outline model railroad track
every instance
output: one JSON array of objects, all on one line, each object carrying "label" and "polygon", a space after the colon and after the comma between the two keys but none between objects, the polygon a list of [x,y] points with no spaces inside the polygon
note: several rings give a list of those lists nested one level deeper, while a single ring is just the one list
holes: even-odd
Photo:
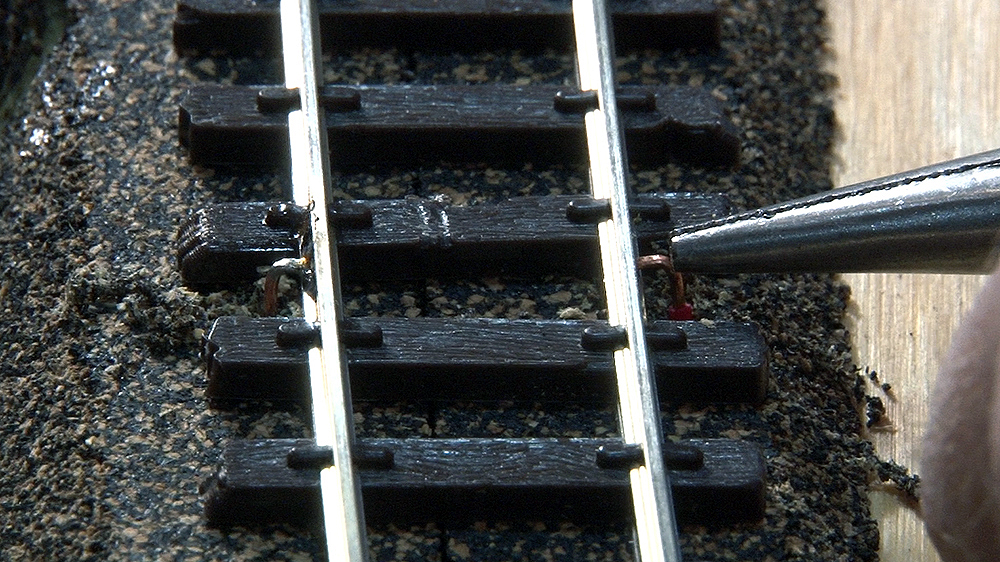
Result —
[{"label": "model railroad track", "polygon": [[[321,2],[226,0],[179,1],[174,37],[179,51],[282,52],[286,83],[247,87],[206,84],[190,89],[180,109],[180,136],[193,162],[206,166],[291,168],[293,200],[212,205],[196,212],[178,234],[178,262],[186,284],[198,287],[251,282],[266,274],[265,293],[270,302],[281,273],[302,277],[304,317],[220,317],[205,336],[209,402],[230,408],[249,401],[311,402],[315,439],[236,441],[222,453],[224,467],[206,492],[207,522],[219,526],[323,521],[330,559],[366,560],[365,521],[461,521],[553,517],[574,520],[634,520],[638,553],[643,560],[680,560],[674,516],[685,522],[720,523],[758,520],[763,516],[764,462],[755,446],[735,440],[663,441],[659,421],[660,402],[761,402],[767,385],[767,351],[755,325],[688,321],[679,301],[674,319],[644,318],[636,259],[678,227],[726,214],[723,198],[694,194],[632,195],[625,184],[625,168],[680,160],[694,166],[733,166],[739,155],[738,135],[710,95],[695,88],[614,87],[609,29],[614,26],[620,48],[712,45],[718,41],[720,16],[712,1],[633,0],[603,4],[518,0],[492,4],[478,0]],[[345,318],[339,292],[341,281],[492,275],[528,277],[555,273],[604,278],[608,320],[509,320],[485,318]],[[352,424],[351,397],[368,400],[567,400],[618,403],[621,437],[558,439],[356,439]],[[405,49],[577,46],[578,87],[397,85],[363,86],[321,84],[318,43],[343,46],[392,44]],[[427,199],[328,201],[330,170],[390,165],[402,167],[437,161],[507,164],[582,162],[591,168],[592,196],[526,196],[492,204],[453,206]]]}]

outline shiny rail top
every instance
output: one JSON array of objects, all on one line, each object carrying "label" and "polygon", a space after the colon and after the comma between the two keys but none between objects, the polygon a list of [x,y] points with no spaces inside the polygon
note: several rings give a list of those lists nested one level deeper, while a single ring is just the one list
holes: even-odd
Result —
[{"label": "shiny rail top", "polygon": [[582,91],[596,91],[598,103],[585,117],[593,198],[610,200],[611,218],[598,225],[609,324],[625,329],[628,345],[614,354],[622,434],[626,443],[640,446],[644,454],[644,462],[629,472],[636,522],[638,558],[645,562],[666,561],[679,562],[681,558],[669,481],[662,453],[662,435],[659,405],[645,337],[642,299],[636,267],[637,256],[628,204],[629,194],[626,182],[626,158],[615,96],[613,44],[605,0],[573,0],[573,11],[576,39],[579,86]]},{"label": "shiny rail top", "polygon": [[290,144],[292,190],[294,203],[310,209],[309,223],[312,246],[305,265],[312,268],[316,288],[315,297],[303,291],[303,314],[306,321],[319,323],[321,345],[308,351],[314,437],[317,446],[332,448],[334,465],[320,471],[322,511],[329,560],[359,562],[368,560],[368,548],[359,482],[352,461],[354,426],[346,364],[339,341],[340,299],[337,248],[334,232],[330,230],[326,211],[329,188],[329,152],[320,99],[320,63],[318,18],[314,0],[281,0],[281,23],[286,89],[298,88],[301,107],[289,113],[288,120]]}]

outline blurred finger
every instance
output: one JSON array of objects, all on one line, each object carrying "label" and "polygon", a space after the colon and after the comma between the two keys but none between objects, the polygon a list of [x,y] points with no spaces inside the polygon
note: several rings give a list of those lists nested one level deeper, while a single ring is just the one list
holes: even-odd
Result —
[{"label": "blurred finger", "polygon": [[994,272],[955,334],[932,394],[929,425],[924,438],[921,497],[922,513],[931,538],[945,562],[972,562],[1000,560],[1000,275]]}]

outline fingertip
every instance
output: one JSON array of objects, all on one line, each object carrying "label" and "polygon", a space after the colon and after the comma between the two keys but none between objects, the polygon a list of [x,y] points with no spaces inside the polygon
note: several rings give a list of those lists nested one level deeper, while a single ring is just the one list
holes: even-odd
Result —
[{"label": "fingertip", "polygon": [[953,336],[953,341],[937,379],[931,399],[929,423],[925,433],[922,463],[921,510],[930,535],[944,562],[974,562],[1000,559],[1000,496],[996,490],[1000,473],[1000,399],[996,385],[1000,377],[1000,275],[993,273]]}]

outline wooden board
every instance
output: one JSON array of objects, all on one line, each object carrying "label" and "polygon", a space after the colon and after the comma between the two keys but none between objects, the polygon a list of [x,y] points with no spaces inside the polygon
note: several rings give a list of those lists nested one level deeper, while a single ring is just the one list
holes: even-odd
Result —
[{"label": "wooden board", "polygon": [[[842,133],[835,184],[843,185],[943,160],[1000,147],[1000,129],[995,125],[1000,112],[1000,34],[1000,3],[969,0],[934,2],[923,0],[895,0],[887,3],[864,0],[836,0],[827,3],[834,57],[831,69],[840,79],[836,110]],[[928,399],[939,362],[961,312],[966,310],[981,283],[982,277],[921,275],[852,275],[843,277],[852,287],[854,302],[852,314],[856,364],[876,370],[881,380],[892,384],[895,400],[887,400],[887,411],[895,431],[872,433],[878,454],[919,472],[920,442],[926,420]],[[872,491],[873,512],[881,522],[882,560],[889,562],[930,562],[939,560],[916,513],[890,495]]]}]

